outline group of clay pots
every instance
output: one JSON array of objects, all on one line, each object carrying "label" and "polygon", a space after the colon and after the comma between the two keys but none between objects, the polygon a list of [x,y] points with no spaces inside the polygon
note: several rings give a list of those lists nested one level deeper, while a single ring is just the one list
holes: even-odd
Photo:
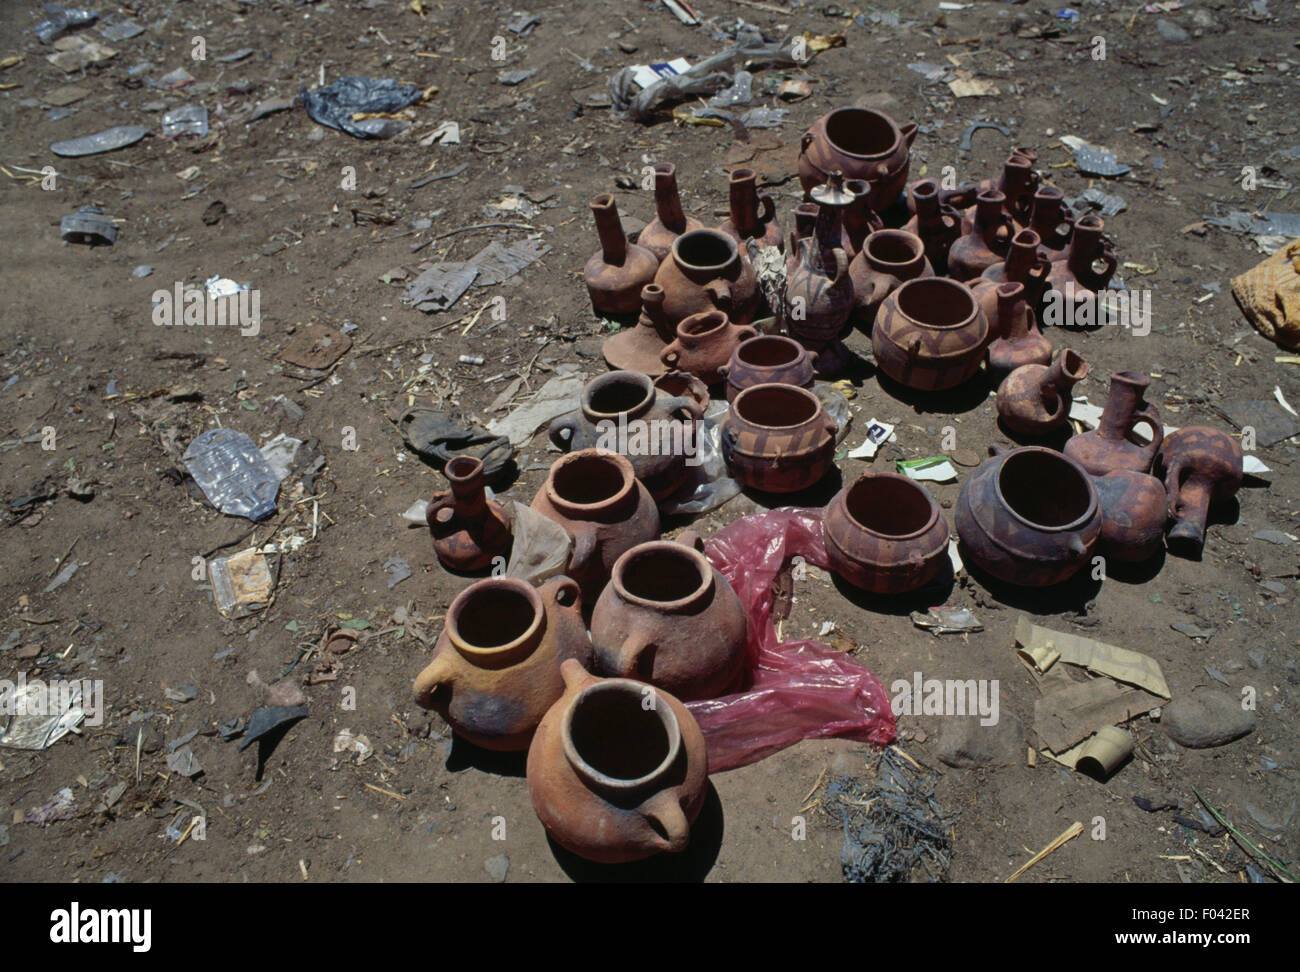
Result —
[{"label": "group of clay pots", "polygon": [[[703,543],[690,532],[673,541],[661,540],[656,496],[647,483],[658,483],[662,495],[672,495],[674,469],[651,461],[638,470],[624,454],[590,445],[600,416],[656,415],[693,429],[702,407],[691,395],[667,395],[640,373],[613,372],[588,383],[579,412],[556,421],[551,438],[572,450],[555,462],[530,508],[563,528],[571,543],[562,574],[537,587],[517,578],[494,576],[473,582],[453,600],[429,664],[415,680],[415,702],[442,715],[457,735],[483,749],[527,752],[527,779],[534,807],[555,842],[593,862],[623,862],[684,848],[705,796],[707,764],[702,734],[683,702],[711,698],[733,690],[744,676],[749,647],[747,617],[735,591],[703,554]],[[452,489],[435,497],[427,512],[436,552],[446,567],[462,571],[480,570],[511,551],[511,522],[504,508],[486,497],[479,460],[458,457],[445,470]]]},{"label": "group of clay pots", "polygon": [[[1107,402],[1097,429],[1069,437],[1060,452],[1036,444],[1008,450],[994,448],[994,457],[980,466],[963,484],[956,510],[956,525],[966,557],[995,578],[1020,586],[1046,586],[1064,581],[1084,567],[1095,553],[1120,562],[1146,562],[1161,550],[1167,525],[1170,546],[1181,545],[1193,552],[1203,544],[1210,501],[1230,498],[1240,486],[1243,474],[1241,447],[1231,436],[1204,426],[1179,429],[1166,437],[1156,408],[1142,398],[1150,379],[1133,371],[1113,374]],[[1045,375],[1069,369],[1059,363],[1073,352],[1065,351],[1050,368],[1040,365],[1024,366],[1042,369]],[[1148,442],[1140,442],[1135,429],[1146,425]]]}]

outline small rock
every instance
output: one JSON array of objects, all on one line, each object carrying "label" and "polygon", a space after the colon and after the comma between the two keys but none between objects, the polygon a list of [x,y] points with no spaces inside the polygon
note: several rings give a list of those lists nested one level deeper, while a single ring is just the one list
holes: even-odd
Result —
[{"label": "small rock", "polygon": [[1162,18],[1156,21],[1156,29],[1163,39],[1172,43],[1181,43],[1190,40],[1188,32],[1172,21]]},{"label": "small rock", "polygon": [[491,857],[485,860],[484,867],[495,883],[503,883],[506,879],[509,868],[509,860],[507,856],[503,854]]},{"label": "small rock", "polygon": [[1001,713],[997,725],[981,726],[979,717],[950,717],[940,735],[938,757],[946,765],[956,768],[1015,765],[1023,759],[1025,744],[1024,728],[1019,718],[1009,713]]},{"label": "small rock", "polygon": [[1256,724],[1255,712],[1242,707],[1241,701],[1229,693],[1210,689],[1202,689],[1176,699],[1167,706],[1163,720],[1171,739],[1185,747],[1197,749],[1220,746],[1253,732]]},{"label": "small rock", "polygon": [[1254,532],[1254,538],[1278,545],[1288,545],[1292,542],[1289,536],[1281,531],[1274,529],[1267,529]]}]

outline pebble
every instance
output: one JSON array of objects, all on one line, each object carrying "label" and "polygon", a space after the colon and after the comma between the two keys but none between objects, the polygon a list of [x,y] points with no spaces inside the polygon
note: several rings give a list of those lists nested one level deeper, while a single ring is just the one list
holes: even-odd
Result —
[{"label": "pebble", "polygon": [[484,867],[487,872],[496,883],[503,883],[506,879],[509,868],[509,858],[503,854],[491,857],[485,860]]},{"label": "pebble", "polygon": [[1163,722],[1171,738],[1182,746],[1198,749],[1220,746],[1253,732],[1256,724],[1255,711],[1243,708],[1239,698],[1229,693],[1216,690],[1202,689],[1176,699],[1166,707]]},{"label": "pebble", "polygon": [[1156,21],[1156,29],[1163,39],[1173,43],[1181,43],[1189,40],[1189,33],[1172,21],[1163,18]]}]

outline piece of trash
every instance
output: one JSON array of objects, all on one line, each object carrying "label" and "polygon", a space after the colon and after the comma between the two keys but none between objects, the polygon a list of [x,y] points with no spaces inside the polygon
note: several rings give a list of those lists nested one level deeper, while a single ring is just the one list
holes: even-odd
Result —
[{"label": "piece of trash", "polygon": [[1171,623],[1170,627],[1174,630],[1194,639],[1209,639],[1215,632],[1215,628],[1204,627],[1188,621],[1176,621]]},{"label": "piece of trash", "polygon": [[513,537],[509,561],[506,568],[506,576],[519,578],[536,585],[564,572],[572,546],[572,539],[563,526],[517,501],[513,501],[511,519]]},{"label": "piece of trash", "polygon": [[92,93],[87,89],[71,85],[67,85],[55,89],[44,95],[42,99],[46,104],[57,107],[65,107],[83,99]]},{"label": "piece of trash", "polygon": [[81,566],[75,559],[68,563],[50,583],[44,588],[43,593],[47,594],[51,593],[68,582]]},{"label": "piece of trash", "polygon": [[1256,447],[1268,448],[1300,433],[1300,419],[1273,402],[1262,400],[1241,399],[1224,403],[1221,407],[1222,414],[1238,429],[1250,428],[1254,430]]},{"label": "piece of trash", "polygon": [[198,698],[198,687],[192,684],[185,684],[175,687],[164,687],[164,696],[171,701],[182,703],[193,701]]},{"label": "piece of trash", "polygon": [[1015,636],[1017,654],[1040,674],[1044,674],[1058,661],[1082,667],[1093,673],[1136,686],[1165,699],[1173,698],[1159,664],[1149,656],[1079,635],[1053,630],[1033,624],[1022,614],[1017,621]]},{"label": "piece of trash", "polygon": [[975,77],[970,72],[958,70],[955,77],[947,83],[949,89],[956,98],[999,96],[1001,92],[994,81]]},{"label": "piece of trash", "polygon": [[461,143],[460,125],[454,121],[443,121],[440,125],[427,135],[418,140],[420,145],[426,147],[433,144],[456,145]]},{"label": "piece of trash", "polygon": [[516,86],[527,80],[537,73],[537,69],[532,69],[528,70],[512,70],[499,72],[497,78],[498,82],[507,86]]},{"label": "piece of trash", "polygon": [[1292,538],[1287,534],[1281,531],[1273,529],[1267,529],[1256,531],[1253,535],[1255,539],[1259,539],[1277,545],[1288,545],[1294,542]]},{"label": "piece of trash", "polygon": [[93,205],[84,205],[75,212],[62,218],[60,225],[60,235],[65,242],[95,246],[100,245],[113,245],[117,235],[117,228],[111,218],[106,215],[101,207]]},{"label": "piece of trash", "polygon": [[295,333],[292,339],[279,353],[278,357],[285,362],[307,370],[325,370],[332,366],[352,347],[353,339],[337,330],[324,324],[310,323]]},{"label": "piece of trash", "polygon": [[189,105],[175,108],[165,113],[161,118],[161,134],[166,137],[177,137],[183,135],[207,136],[209,129],[209,118],[207,108],[197,105]]},{"label": "piece of trash", "polygon": [[212,59],[219,63],[234,63],[245,59],[251,56],[255,51],[251,48],[241,48],[228,54],[217,56]]},{"label": "piece of trash", "polygon": [[455,304],[474,281],[478,274],[478,268],[466,262],[438,263],[426,269],[410,283],[402,299],[404,303],[413,304],[417,310],[427,313],[446,310]]},{"label": "piece of trash", "polygon": [[203,772],[203,768],[198,758],[194,753],[191,747],[186,746],[181,749],[166,756],[166,763],[168,771],[190,778],[197,776]]},{"label": "piece of trash", "polygon": [[892,442],[897,441],[894,431],[894,426],[872,418],[867,425],[866,438],[862,444],[851,451],[847,454],[848,458],[857,459],[873,459],[880,446],[886,442]]},{"label": "piece of trash", "polygon": [[481,356],[463,355],[458,356],[458,363],[482,366],[485,362],[485,359]]},{"label": "piece of trash", "polygon": [[405,126],[395,125],[393,119],[372,117],[354,121],[354,115],[371,115],[396,113],[421,99],[423,91],[415,85],[402,83],[389,79],[369,79],[358,77],[345,77],[327,86],[301,91],[301,99],[310,117],[320,125],[347,133],[359,138],[386,138],[398,133]]},{"label": "piece of trash", "polygon": [[94,24],[100,15],[96,12],[81,8],[67,8],[54,4],[46,4],[43,8],[46,18],[32,29],[42,44],[49,45],[74,28]]},{"label": "piece of trash", "polygon": [[398,584],[412,576],[412,572],[406,560],[397,556],[392,556],[383,562],[383,570],[390,575],[387,586],[390,591]]},{"label": "piece of trash", "polygon": [[528,239],[505,245],[495,241],[489,244],[469,259],[469,265],[477,269],[478,273],[474,281],[476,286],[493,286],[511,278],[551,251],[551,246],[539,240]]},{"label": "piece of trash", "polygon": [[1124,198],[1116,194],[1108,194],[1094,186],[1085,190],[1077,197],[1067,203],[1076,215],[1080,215],[1091,209],[1097,212],[1104,217],[1110,217],[1122,212],[1128,207]]},{"label": "piece of trash", "polygon": [[247,717],[241,716],[227,721],[219,726],[217,731],[222,740],[228,742],[242,735],[246,730],[248,723]]},{"label": "piece of trash", "polygon": [[1005,883],[1011,883],[1036,864],[1082,833],[1084,828],[1082,822],[1076,821],[1043,849],[1035,855],[1008,878]]},{"label": "piece of trash", "polygon": [[258,102],[248,120],[249,124],[267,116],[292,109],[296,103],[294,99],[281,97],[277,97]]},{"label": "piece of trash", "polygon": [[1300,350],[1300,238],[1287,244],[1262,262],[1232,280],[1232,293],[1243,313],[1254,327],[1265,337],[1288,349]]},{"label": "piece of trash", "polygon": [[260,452],[278,478],[282,481],[288,476],[296,463],[299,450],[303,444],[302,440],[289,436],[284,433],[280,433],[260,447]]},{"label": "piece of trash", "polygon": [[53,691],[39,680],[24,682],[20,676],[17,684],[0,693],[0,721],[7,714],[9,719],[0,735],[0,747],[29,750],[44,750],[78,727],[87,717],[86,706],[97,701],[83,699],[83,681],[74,679],[63,683],[67,688]]},{"label": "piece of trash", "polygon": [[145,28],[130,18],[107,23],[101,23],[95,28],[96,32],[106,40],[112,42],[119,42],[133,38],[144,32]]},{"label": "piece of trash", "polygon": [[264,707],[256,709],[250,716],[244,736],[237,749],[242,751],[256,741],[282,728],[287,728],[308,715],[308,707],[304,705],[289,707]]},{"label": "piece of trash", "polygon": [[1262,235],[1278,234],[1292,238],[1300,237],[1300,214],[1264,212],[1257,214],[1241,210],[1232,210],[1224,217],[1206,217],[1204,223],[1238,232]]},{"label": "piece of trash", "polygon": [[118,51],[99,42],[81,35],[76,35],[56,42],[54,46],[59,49],[57,53],[45,56],[47,61],[67,74],[81,71],[89,65],[102,63],[116,57]]},{"label": "piece of trash", "polygon": [[184,464],[211,504],[225,514],[246,517],[256,522],[275,514],[279,481],[248,434],[227,428],[207,430],[192,441],[183,456]]},{"label": "piece of trash", "polygon": [[70,819],[75,815],[77,809],[73,792],[70,787],[63,787],[42,805],[30,808],[22,813],[22,822],[35,823],[44,826],[52,822]]},{"label": "piece of trash", "polygon": [[1093,145],[1076,136],[1062,136],[1059,140],[1073,151],[1075,164],[1082,173],[1106,177],[1116,177],[1132,171],[1130,166],[1118,163],[1113,152],[1103,147]]},{"label": "piece of trash", "polygon": [[808,82],[800,79],[786,79],[777,87],[777,97],[784,101],[791,102],[801,101],[811,96],[812,88]]},{"label": "piece of trash", "polygon": [[912,612],[910,617],[914,625],[937,635],[942,634],[979,632],[983,630],[982,624],[967,608],[945,606],[931,608],[924,612]]},{"label": "piece of trash", "polygon": [[173,71],[163,76],[159,81],[159,85],[169,88],[175,89],[183,87],[195,81],[195,77],[183,68],[178,68]]},{"label": "piece of trash", "polygon": [[407,523],[408,527],[414,527],[427,528],[427,510],[429,505],[427,500],[416,500],[402,515],[402,519]]},{"label": "piece of trash", "polygon": [[899,472],[914,480],[942,483],[955,482],[958,477],[957,471],[946,457],[938,456],[913,460],[899,461],[895,465]]},{"label": "piece of trash", "polygon": [[492,420],[486,428],[494,435],[506,437],[516,449],[526,445],[540,427],[547,424],[560,415],[572,410],[575,402],[579,401],[586,379],[581,373],[551,377],[531,399],[510,412],[507,416]]},{"label": "piece of trash", "polygon": [[150,276],[154,271],[153,266],[141,264],[134,268],[131,275],[135,278],[144,278]]},{"label": "piece of trash", "polygon": [[920,74],[928,82],[948,82],[955,76],[952,67],[933,64],[928,62],[912,62],[907,65],[908,69]]},{"label": "piece of trash", "polygon": [[663,6],[667,8],[680,22],[687,26],[697,26],[701,22],[697,14],[682,0],[661,0]]},{"label": "piece of trash", "polygon": [[1006,137],[1011,137],[1011,130],[999,124],[988,122],[972,122],[965,130],[959,145],[959,150],[969,152],[972,148],[972,138],[975,132],[984,129],[994,129]]},{"label": "piece of trash", "polygon": [[355,734],[349,729],[343,729],[335,737],[333,741],[333,752],[338,753],[346,752],[355,754],[355,763],[360,764],[365,762],[373,753],[373,748],[367,737],[362,734]]},{"label": "piece of trash", "polygon": [[750,129],[779,128],[790,111],[782,108],[756,107],[746,112],[739,118],[742,125]]},{"label": "piece of trash", "polygon": [[274,581],[266,556],[260,551],[251,547],[233,554],[213,559],[207,564],[216,605],[221,615],[234,619],[245,617],[265,608],[270,602],[274,586]]},{"label": "piece of trash", "polygon": [[115,127],[90,135],[51,144],[50,149],[53,153],[62,157],[79,157],[113,151],[135,144],[151,133],[147,126],[127,126]]},{"label": "piece of trash", "polygon": [[457,456],[471,456],[483,462],[485,479],[490,482],[499,476],[511,462],[513,449],[508,438],[493,433],[459,415],[437,410],[427,406],[411,406],[397,420],[397,429],[409,447],[423,458],[441,468]]}]

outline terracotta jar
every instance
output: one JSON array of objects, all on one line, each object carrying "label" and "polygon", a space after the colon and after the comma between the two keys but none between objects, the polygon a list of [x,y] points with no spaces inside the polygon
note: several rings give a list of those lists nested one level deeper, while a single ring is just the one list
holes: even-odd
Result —
[{"label": "terracotta jar", "polygon": [[757,172],[749,168],[737,168],[731,172],[729,179],[730,193],[730,219],[719,226],[719,230],[741,243],[748,239],[756,239],[761,245],[774,247],[784,252],[783,234],[776,213],[775,205],[770,195],[757,189]]},{"label": "terracotta jar", "polygon": [[[1004,195],[1004,211],[1017,224],[1022,226],[1027,224],[1032,207],[1034,194],[1040,182],[1040,178],[1034,167],[1038,157],[1036,151],[1018,146],[1005,161],[999,180],[985,180],[979,183],[979,190],[996,189]],[[969,214],[973,220],[974,212]]]},{"label": "terracotta jar", "polygon": [[1021,283],[1008,282],[984,290],[995,292],[997,299],[997,313],[991,322],[990,333],[998,336],[988,345],[987,358],[989,375],[997,381],[1016,369],[1031,364],[1048,365],[1052,358],[1052,344],[1039,328],[1037,318],[1025,298],[1024,287]]},{"label": "terracotta jar", "polygon": [[818,397],[807,389],[785,384],[759,384],[746,389],[737,395],[723,423],[721,438],[723,456],[734,477],[744,485],[769,493],[787,493],[802,490],[820,481],[832,466],[838,425],[824,410]]},{"label": "terracotta jar", "polygon": [[[1016,281],[1024,286],[1024,297],[1030,309],[1037,312],[1041,305],[1043,294],[1048,287],[1047,278],[1053,265],[1040,250],[1040,238],[1033,230],[1020,230],[1013,236],[1005,261],[988,267],[980,276],[969,282],[992,325],[997,313],[997,285]],[[1000,333],[1000,328],[994,327],[995,333]]]},{"label": "terracotta jar", "polygon": [[686,458],[694,453],[697,422],[702,419],[704,407],[695,397],[664,394],[646,375],[631,371],[614,371],[595,377],[584,387],[579,410],[555,419],[548,428],[551,441],[563,451],[601,448],[624,455],[632,465],[636,478],[642,482],[656,500],[662,500],[674,494],[684,481],[688,471]]},{"label": "terracotta jar", "polygon": [[962,234],[962,221],[960,213],[952,206],[940,202],[940,187],[936,180],[926,179],[913,184],[908,191],[915,213],[902,229],[917,236],[923,241],[926,258],[936,273],[947,274],[948,252],[953,244]]},{"label": "terracotta jar", "polygon": [[671,369],[688,371],[710,385],[721,380],[721,369],[727,364],[738,345],[744,340],[757,336],[758,330],[751,325],[736,325],[719,309],[688,316],[678,324],[675,339],[661,354],[661,360]]},{"label": "terracotta jar", "polygon": [[964,557],[1001,581],[1035,588],[1065,581],[1087,563],[1101,531],[1101,510],[1092,480],[1077,463],[1052,450],[1032,445],[1006,451],[983,463],[963,484],[956,509],[955,523],[965,551]]},{"label": "terracotta jar", "polygon": [[787,332],[806,348],[817,353],[816,367],[819,374],[828,375],[840,369],[845,364],[846,352],[839,340],[847,326],[854,302],[853,284],[850,276],[848,255],[842,247],[842,213],[856,198],[845,189],[841,173],[834,172],[826,185],[813,187],[812,195],[818,206],[818,217],[813,237],[799,240],[798,264],[788,269],[784,312]]},{"label": "terracotta jar", "polygon": [[1158,455],[1156,473],[1164,480],[1169,518],[1175,521],[1168,534],[1171,546],[1184,545],[1198,550],[1203,545],[1210,503],[1231,498],[1241,485],[1243,474],[1243,454],[1237,440],[1216,429],[1204,426],[1192,426],[1175,430],[1164,441]]},{"label": "terracotta jar", "polygon": [[585,600],[592,603],[608,579],[614,563],[621,554],[635,545],[658,537],[660,525],[657,507],[649,491],[635,476],[630,461],[619,454],[593,449],[582,449],[561,457],[553,463],[546,480],[531,504],[531,508],[562,525],[573,539],[573,547],[564,572],[579,583]]},{"label": "terracotta jar", "polygon": [[963,281],[978,277],[988,268],[1005,260],[1014,230],[1011,218],[1002,210],[1006,198],[998,190],[986,190],[977,197],[975,220],[969,231],[953,243],[948,253],[947,265],[949,276]]},{"label": "terracotta jar", "polygon": [[685,701],[714,698],[734,688],[747,659],[747,620],[741,602],[725,578],[706,559],[699,536],[689,531],[676,540],[644,543],[624,553],[615,565],[611,580],[597,601],[590,624],[598,674],[641,679]]},{"label": "terracotta jar", "polygon": [[[1089,319],[1097,324],[1101,322],[1095,306],[1099,292],[1108,286],[1117,266],[1117,260],[1111,245],[1102,238],[1104,223],[1100,216],[1086,215],[1075,223],[1067,253],[1063,259],[1053,262],[1047,280],[1048,284],[1065,295],[1069,313],[1082,302],[1090,301],[1094,302],[1094,312]],[[1069,320],[1074,321],[1079,319],[1072,314]]]},{"label": "terracotta jar", "polygon": [[[1062,451],[1092,475],[1099,476],[1121,468],[1148,473],[1163,441],[1163,428],[1157,408],[1144,400],[1143,395],[1150,382],[1148,376],[1135,372],[1112,373],[1108,396],[1097,428],[1069,438]],[[1137,425],[1145,425],[1151,430],[1151,441],[1143,446],[1134,440],[1133,431]]]},{"label": "terracotta jar", "polygon": [[838,108],[821,117],[802,137],[798,167],[801,184],[805,192],[826,181],[831,172],[840,171],[849,179],[862,179],[871,183],[870,206],[875,212],[883,212],[897,201],[906,183],[909,168],[910,148],[917,132],[916,123],[908,123],[900,128],[889,116],[864,106]]},{"label": "terracotta jar", "polygon": [[654,285],[643,292],[643,305],[647,315],[667,342],[672,340],[678,324],[691,315],[716,309],[724,311],[735,324],[749,324],[762,301],[753,269],[742,256],[735,240],[716,230],[697,229],[684,234],[673,243],[670,258],[664,261],[656,275]]},{"label": "terracotta jar", "polygon": [[807,350],[791,338],[780,335],[759,335],[742,342],[733,353],[730,362],[720,370],[726,381],[725,391],[727,401],[732,403],[741,391],[754,385],[776,383],[794,385],[809,389],[814,385],[814,365],[816,354]]},{"label": "terracotta jar", "polygon": [[1089,373],[1088,365],[1072,350],[1065,348],[1050,365],[1034,363],[1018,367],[1003,380],[997,392],[996,405],[999,418],[1006,429],[1023,436],[1043,437],[1065,426],[1071,406],[1071,389]]},{"label": "terracotta jar", "polygon": [[1102,509],[1102,528],[1097,550],[1106,558],[1124,562],[1143,562],[1156,554],[1163,545],[1164,529],[1167,518],[1166,490],[1158,478],[1147,474],[1130,470],[1117,470],[1092,480]]},{"label": "terracotta jar", "polygon": [[948,561],[949,526],[938,505],[923,486],[900,474],[867,472],[837,494],[827,506],[823,519],[823,537],[832,570],[857,587],[879,594],[902,593],[918,589],[936,579]]},{"label": "terracotta jar", "polygon": [[1073,232],[1073,216],[1065,205],[1063,190],[1053,186],[1040,186],[1034,193],[1028,228],[1036,232],[1040,238],[1040,251],[1051,261],[1062,256]]},{"label": "terracotta jar", "polygon": [[629,679],[601,679],[586,672],[572,661],[562,666],[565,693],[544,717],[527,755],[527,783],[532,803],[546,831],[555,842],[580,857],[599,863],[624,863],[643,859],[661,852],[682,852],[690,843],[690,829],[704,805],[708,787],[706,743],[696,721],[683,704],[668,693]]},{"label": "terracotta jar", "polygon": [[877,365],[886,375],[911,388],[927,391],[953,388],[976,374],[983,359],[989,333],[988,324],[969,289],[960,282],[938,277],[922,277],[904,283],[887,297],[880,307],[872,333],[872,347]]},{"label": "terracotta jar", "polygon": [[605,314],[630,314],[638,312],[641,306],[640,295],[642,288],[652,281],[660,262],[648,249],[627,242],[613,194],[601,194],[592,199],[591,206],[602,249],[587,261],[584,274],[588,291],[595,311]]},{"label": "terracotta jar", "polygon": [[592,647],[583,622],[578,586],[568,577],[556,577],[538,588],[516,578],[494,577],[475,582],[458,595],[448,609],[445,628],[437,640],[431,662],[414,681],[415,703],[442,716],[458,735],[483,748],[516,752],[527,748],[538,723],[565,690],[559,667],[567,660],[580,668],[592,665]]},{"label": "terracotta jar", "polygon": [[789,247],[786,254],[786,264],[788,270],[798,265],[799,259],[799,251],[798,244],[800,240],[813,237],[820,208],[816,203],[806,201],[798,203],[793,212],[793,226],[788,239]]},{"label": "terracotta jar", "polygon": [[663,311],[664,290],[657,283],[646,284],[640,293],[642,310],[634,327],[620,329],[603,342],[602,355],[611,368],[618,370],[630,370],[653,376],[663,373],[664,369],[660,355],[673,336],[676,322],[669,322]]},{"label": "terracotta jar", "polygon": [[704,228],[698,220],[685,216],[682,209],[676,176],[676,166],[670,163],[654,164],[656,216],[642,229],[637,238],[637,244],[653,253],[656,259],[661,262],[667,258],[676,239],[685,233]]},{"label": "terracotta jar", "polygon": [[870,184],[864,180],[846,179],[843,184],[844,190],[852,196],[852,202],[842,210],[842,222],[841,245],[851,261],[860,252],[866,239],[871,233],[884,228],[883,220],[870,206]]},{"label": "terracotta jar", "polygon": [[853,286],[855,302],[853,316],[855,325],[865,333],[870,331],[880,305],[888,295],[908,280],[935,275],[925,253],[924,245],[918,236],[902,230],[879,230],[867,237],[861,251],[851,262],[849,272]]},{"label": "terracotta jar", "polygon": [[435,552],[442,564],[450,569],[467,572],[479,570],[490,565],[495,558],[508,556],[512,542],[511,521],[504,508],[486,498],[483,462],[476,457],[458,456],[445,465],[444,474],[450,483],[450,490],[436,494],[427,508],[426,520],[432,534]]}]

